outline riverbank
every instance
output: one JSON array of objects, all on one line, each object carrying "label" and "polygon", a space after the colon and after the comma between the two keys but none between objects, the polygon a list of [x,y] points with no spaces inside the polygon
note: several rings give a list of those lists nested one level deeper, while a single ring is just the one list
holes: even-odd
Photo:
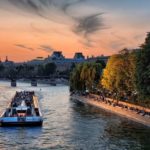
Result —
[{"label": "riverbank", "polygon": [[[150,119],[149,112],[150,114],[150,109],[145,108],[144,110],[139,110],[140,105],[139,107],[138,105],[136,109],[140,111],[136,111],[133,109],[128,109],[128,106],[124,107],[122,107],[115,105],[117,106],[113,105],[116,103],[109,103],[111,102],[110,99],[108,100],[103,101],[103,100],[98,99],[98,97],[92,96],[88,97],[90,96],[83,96],[73,95],[72,94],[71,99],[81,103],[90,105],[98,108],[103,109],[110,112],[126,118],[136,122],[144,125],[150,127]],[[145,110],[147,113],[148,111],[148,115],[146,114],[144,114]],[[144,111],[142,114],[140,112]],[[127,104],[130,105],[132,104]],[[132,108],[134,107],[129,107]]]}]

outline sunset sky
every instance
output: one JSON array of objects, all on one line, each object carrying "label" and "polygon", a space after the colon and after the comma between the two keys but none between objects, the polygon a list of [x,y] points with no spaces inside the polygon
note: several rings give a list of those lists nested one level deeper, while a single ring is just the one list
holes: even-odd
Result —
[{"label": "sunset sky", "polygon": [[123,48],[137,48],[143,42],[147,32],[150,30],[150,0],[0,0],[0,57],[3,61],[7,55],[10,60],[19,61],[27,61],[39,56],[46,57],[56,50],[62,51],[66,57],[73,57],[74,53],[79,51],[83,52],[85,56],[98,55],[104,54],[105,55],[110,55],[116,53]]}]

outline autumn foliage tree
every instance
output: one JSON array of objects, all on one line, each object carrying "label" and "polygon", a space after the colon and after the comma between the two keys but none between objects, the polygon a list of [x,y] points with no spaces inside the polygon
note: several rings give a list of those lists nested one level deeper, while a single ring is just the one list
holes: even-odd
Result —
[{"label": "autumn foliage tree", "polygon": [[112,55],[109,60],[105,69],[102,76],[101,83],[103,87],[104,88],[109,91],[113,93],[117,93],[118,97],[117,98],[121,97],[122,96],[128,97],[128,100],[134,100],[136,94],[136,102],[143,105],[150,106],[150,33],[148,33],[144,43],[139,49],[134,50],[130,50],[130,51],[126,49],[122,50],[119,54]]},{"label": "autumn foliage tree", "polygon": [[128,94],[130,94],[135,91],[135,63],[136,57],[134,52],[130,52],[129,50],[125,49],[119,52],[121,53],[111,56],[110,58],[105,69],[104,70],[101,82],[102,86],[106,89],[112,92],[113,93],[117,93],[118,96],[124,96]]}]

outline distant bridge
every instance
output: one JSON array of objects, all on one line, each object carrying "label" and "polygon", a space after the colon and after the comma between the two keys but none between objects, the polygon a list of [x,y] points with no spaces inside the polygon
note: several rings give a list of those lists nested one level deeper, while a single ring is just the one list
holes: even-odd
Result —
[{"label": "distant bridge", "polygon": [[58,79],[62,78],[65,79],[69,79],[69,76],[65,75],[51,75],[49,76],[30,76],[24,77],[24,76],[10,77],[6,77],[6,79],[10,80],[14,80],[25,79],[32,80],[36,80],[41,79],[39,80],[46,79]]}]

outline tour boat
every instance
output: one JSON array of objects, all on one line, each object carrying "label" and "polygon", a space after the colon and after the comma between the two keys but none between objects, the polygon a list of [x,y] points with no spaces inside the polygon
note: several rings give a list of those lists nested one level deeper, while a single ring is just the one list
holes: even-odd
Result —
[{"label": "tour boat", "polygon": [[0,118],[0,126],[30,126],[28,125],[35,126],[41,126],[43,122],[42,114],[39,106],[38,99],[35,95],[35,93],[30,91],[22,91],[20,92],[16,92],[15,96],[14,97],[6,109],[2,114]]}]

